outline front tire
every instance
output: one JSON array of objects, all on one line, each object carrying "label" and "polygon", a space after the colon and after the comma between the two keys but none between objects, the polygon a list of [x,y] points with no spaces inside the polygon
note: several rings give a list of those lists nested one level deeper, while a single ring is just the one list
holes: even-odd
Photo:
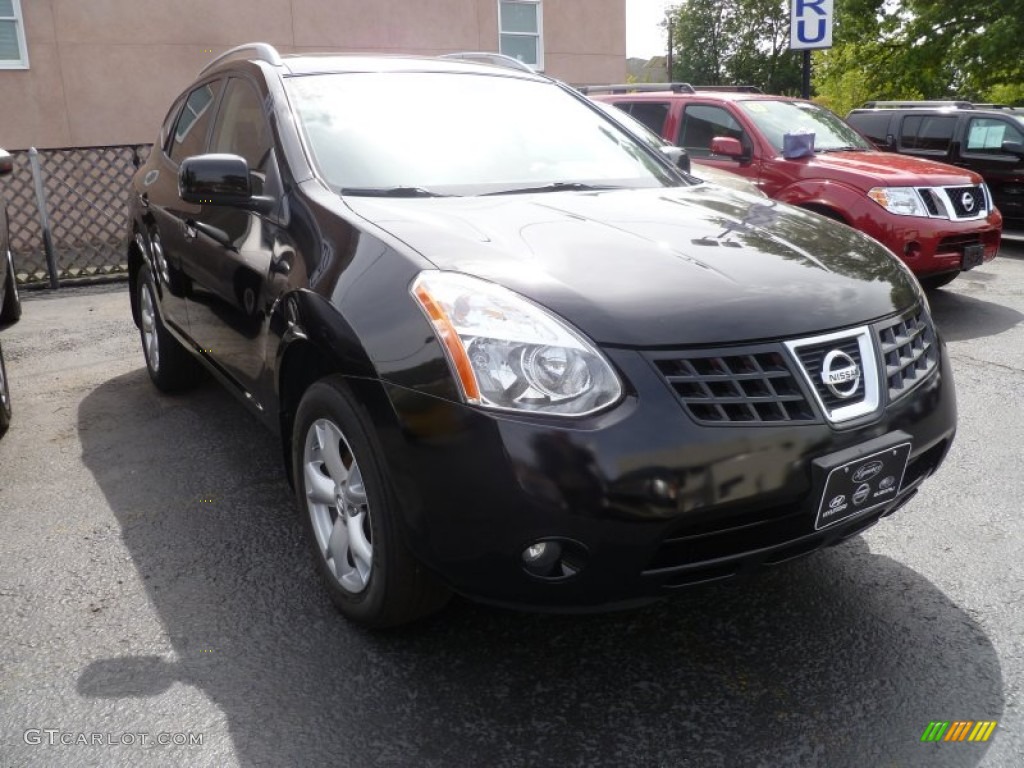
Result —
[{"label": "front tire", "polygon": [[7,432],[11,422],[12,411],[8,379],[3,356],[2,346],[0,346],[0,436],[2,436]]},{"label": "front tire", "polygon": [[7,262],[8,279],[4,291],[3,309],[0,313],[0,324],[9,324],[19,320],[22,314],[22,307],[14,269],[12,254],[8,245],[4,257]]},{"label": "front tire", "polygon": [[292,440],[292,456],[297,503],[310,541],[316,566],[337,609],[352,621],[372,629],[404,624],[439,610],[447,601],[450,593],[425,571],[406,548],[399,526],[399,510],[387,476],[371,422],[339,375],[314,383],[304,395],[297,410]]},{"label": "front tire", "polygon": [[202,368],[197,361],[165,327],[159,313],[155,286],[148,266],[142,266],[137,276],[135,289],[139,311],[139,327],[144,355],[149,376],[159,390],[170,393],[193,387],[202,378]]}]

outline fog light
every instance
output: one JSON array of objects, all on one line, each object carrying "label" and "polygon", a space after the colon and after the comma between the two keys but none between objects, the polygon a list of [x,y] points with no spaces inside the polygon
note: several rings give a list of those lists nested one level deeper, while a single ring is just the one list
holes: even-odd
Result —
[{"label": "fog light", "polygon": [[539,542],[526,548],[523,553],[523,560],[528,563],[533,563],[544,556],[548,548],[548,542]]},{"label": "fog light", "polygon": [[548,540],[538,541],[525,548],[521,554],[523,568],[531,576],[545,580],[558,581],[573,577],[584,567],[587,557],[586,547],[570,539]]}]

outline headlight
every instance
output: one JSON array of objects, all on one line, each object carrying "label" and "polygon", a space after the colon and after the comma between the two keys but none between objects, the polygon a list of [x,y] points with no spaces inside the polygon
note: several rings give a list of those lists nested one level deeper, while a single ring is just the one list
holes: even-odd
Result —
[{"label": "headlight", "polygon": [[877,203],[890,212],[898,215],[928,217],[929,213],[918,192],[914,188],[894,187],[876,187],[868,191],[868,196]]},{"label": "headlight", "polygon": [[488,281],[452,272],[422,272],[409,289],[431,323],[444,348],[466,402],[496,409],[576,416],[588,414],[615,403],[623,393],[621,383],[608,362],[591,343],[555,315],[511,291]]}]

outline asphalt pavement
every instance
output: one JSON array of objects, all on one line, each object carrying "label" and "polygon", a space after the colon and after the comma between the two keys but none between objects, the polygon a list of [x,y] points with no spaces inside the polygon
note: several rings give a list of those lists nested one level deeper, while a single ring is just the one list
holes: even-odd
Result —
[{"label": "asphalt pavement", "polygon": [[[31,766],[561,766],[644,766],[1007,767],[1024,765],[1024,484],[1020,447],[1024,421],[1024,244],[1013,244],[996,261],[963,276],[932,297],[932,310],[953,358],[960,410],[959,432],[946,464],[909,505],[859,538],[744,582],[703,587],[638,611],[576,616],[518,613],[455,600],[442,614],[409,629],[376,634],[355,629],[333,611],[313,572],[275,439],[213,382],[181,397],[160,396],[147,378],[124,284],[26,294],[24,320],[1,335],[14,402],[14,425],[0,443],[0,768]],[[988,742],[921,743],[931,721],[996,721]]]}]

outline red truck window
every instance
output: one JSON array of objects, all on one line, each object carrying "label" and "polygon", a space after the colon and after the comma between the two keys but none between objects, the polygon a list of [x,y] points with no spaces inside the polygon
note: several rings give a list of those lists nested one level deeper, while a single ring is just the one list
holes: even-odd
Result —
[{"label": "red truck window", "polygon": [[706,157],[710,155],[711,139],[718,137],[730,137],[738,139],[746,146],[743,130],[737,120],[725,110],[719,107],[707,105],[687,105],[685,110],[677,144],[683,147],[694,157]]}]

